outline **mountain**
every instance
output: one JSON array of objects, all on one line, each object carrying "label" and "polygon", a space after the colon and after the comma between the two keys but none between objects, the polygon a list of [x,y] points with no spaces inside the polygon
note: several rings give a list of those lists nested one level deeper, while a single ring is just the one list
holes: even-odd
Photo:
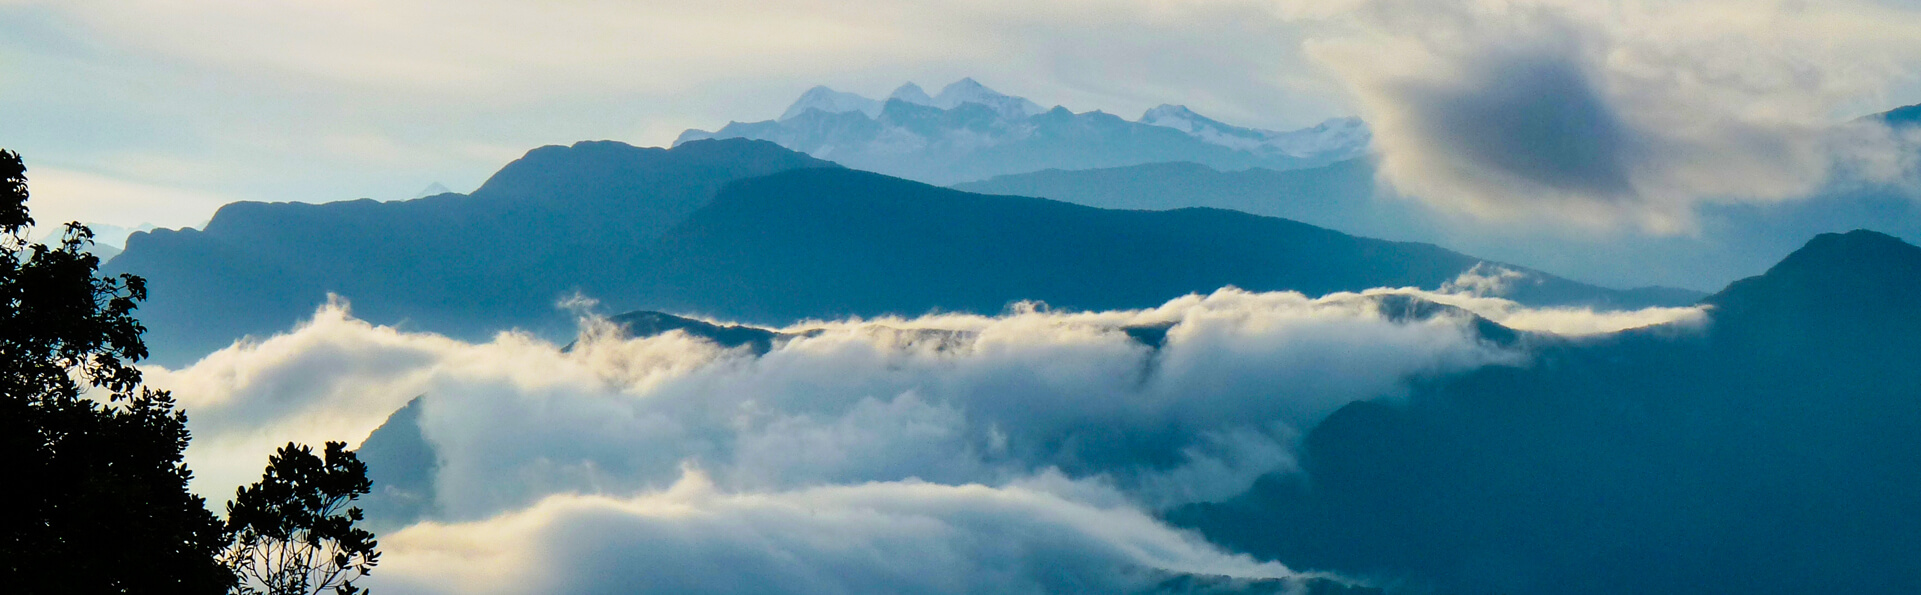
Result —
[{"label": "mountain", "polygon": [[368,526],[379,532],[401,528],[416,519],[425,518],[434,512],[434,479],[439,467],[439,460],[433,446],[426,438],[420,424],[423,397],[416,397],[393,413],[360,444],[355,447],[357,457],[368,465],[368,478],[372,483],[372,491],[364,497],[361,507],[367,512]]},{"label": "mountain", "polygon": [[[1037,300],[1068,309],[1113,309],[1151,306],[1181,295],[1232,285],[1254,291],[1295,290],[1313,295],[1385,286],[1440,287],[1483,262],[1433,245],[1375,241],[1287,220],[1214,209],[1186,209],[1160,212],[1098,209],[1036,198],[972,194],[856,170],[791,170],[733,184],[649,251],[637,254],[625,269],[636,272],[643,307],[777,324],[806,317],[867,316],[945,311],[997,312],[1016,300]],[[1510,297],[1532,303],[1622,305],[1632,296],[1514,267],[1526,280],[1516,285]]]},{"label": "mountain", "polygon": [[[652,309],[779,325],[810,317],[923,313],[933,310],[997,313],[1014,301],[1042,300],[1056,307],[1102,309],[1152,306],[1181,295],[1233,285],[1252,290],[1296,290],[1313,294],[1387,286],[1439,287],[1483,265],[1483,260],[1429,245],[1368,240],[1292,221],[1212,209],[1154,212],[1105,210],[1035,198],[972,194],[839,167],[765,142],[736,139],[687,143],[667,151],[601,141],[539,148],[505,167],[471,195],[450,194],[386,203],[364,200],[324,204],[236,203],[222,208],[204,230],[156,230],[132,236],[127,251],[104,268],[148,277],[150,298],[140,310],[156,360],[169,366],[187,362],[241,337],[285,330],[335,294],[346,297],[361,319],[477,340],[512,326],[556,337],[572,333],[573,320],[554,306],[571,295],[584,295],[618,311]],[[1516,266],[1509,298],[1537,304],[1645,305],[1647,296],[1592,287]]]},{"label": "mountain", "polygon": [[1588,340],[1539,340],[1529,363],[1489,367],[1423,388],[1403,399],[1350,403],[1310,431],[1303,442],[1302,472],[1265,477],[1248,493],[1223,503],[1190,506],[1167,515],[1222,544],[1291,565],[1400,580],[1442,593],[1566,594],[1697,591],[1753,593],[1911,593],[1921,589],[1921,577],[1890,571],[1921,555],[1921,522],[1911,495],[1921,492],[1921,367],[1921,300],[1921,249],[1875,231],[1820,235],[1761,275],[1736,282],[1704,301],[1712,307],[1706,327],[1651,327]]},{"label": "mountain", "polygon": [[448,188],[443,184],[438,182],[433,182],[415,195],[415,198],[422,198],[452,193],[452,190]]},{"label": "mountain", "polygon": [[820,87],[808,90],[776,120],[730,123],[716,131],[688,130],[675,143],[718,138],[748,138],[766,140],[847,166],[935,184],[947,184],[1048,168],[1081,169],[1170,161],[1193,161],[1224,169],[1259,167],[1286,169],[1325,164],[1366,154],[1371,138],[1364,124],[1351,118],[1334,120],[1303,131],[1279,132],[1230,126],[1175,106],[1160,106],[1133,122],[1098,111],[1076,114],[1060,106],[1047,111],[1034,101],[997,92],[969,78],[950,84],[932,97],[914,83],[905,84],[881,101]]},{"label": "mountain", "polygon": [[1353,159],[1322,167],[1279,171],[1261,168],[1225,172],[1194,162],[1154,163],[1122,167],[1078,170],[1052,169],[1029,173],[1000,176],[981,181],[958,184],[953,188],[971,192],[1036,196],[1102,208],[1160,210],[1194,207],[1219,208],[1290,219],[1372,237],[1399,238],[1418,237],[1423,224],[1409,205],[1376,194],[1375,168],[1370,159]]},{"label": "mountain", "polygon": [[679,332],[709,341],[726,348],[746,347],[757,354],[764,354],[770,351],[776,341],[793,337],[773,330],[748,326],[720,324],[651,311],[636,311],[610,317],[609,322],[617,325],[625,336],[632,338],[646,338],[670,332]]},{"label": "mountain", "polygon": [[879,114],[882,103],[856,94],[839,92],[824,86],[816,86],[807,91],[782,114],[780,121],[790,120],[812,110],[817,110],[828,114],[857,112],[872,117]]},{"label": "mountain", "polygon": [[[1759,272],[1813,235],[1872,226],[1908,240],[1921,239],[1921,202],[1912,188],[1839,179],[1811,197],[1768,204],[1708,204],[1697,208],[1699,227],[1694,233],[1663,237],[1605,233],[1580,233],[1552,227],[1485,221],[1437,210],[1417,200],[1399,196],[1377,185],[1374,162],[1364,158],[1313,168],[1280,171],[1258,168],[1232,172],[1194,163],[1162,163],[1073,171],[1052,170],[1008,175],[954,186],[965,191],[1036,196],[1105,208],[1171,209],[1194,206],[1224,208],[1291,219],[1363,236],[1434,243],[1488,258],[1543,269],[1607,285],[1713,288]],[[1909,116],[1898,110],[1884,117],[1898,120]]]},{"label": "mountain", "polygon": [[185,363],[245,335],[266,335],[307,317],[333,293],[349,298],[357,316],[476,339],[512,326],[561,332],[572,328],[571,318],[555,311],[556,302],[576,289],[583,278],[626,276],[626,271],[607,267],[605,255],[625,253],[650,242],[706,204],[721,186],[734,180],[795,168],[830,167],[834,165],[763,142],[737,140],[689,144],[672,150],[639,148],[607,141],[537,148],[503,168],[470,195],[446,194],[394,203],[364,200],[319,204],[240,202],[222,207],[203,230],[156,230],[132,235],[125,252],[102,268],[108,273],[134,273],[147,278],[150,299],[139,308],[150,348],[161,363]]},{"label": "mountain", "polygon": [[1163,104],[1146,112],[1138,122],[1177,129],[1209,143],[1254,153],[1309,158],[1319,155],[1354,155],[1371,143],[1371,130],[1358,118],[1341,118],[1329,120],[1311,128],[1289,132],[1281,132],[1232,126],[1197,114],[1185,106]]},{"label": "mountain", "polygon": [[1895,126],[1912,126],[1921,124],[1921,105],[1910,105],[1874,115],[1870,117]]},{"label": "mountain", "polygon": [[[122,252],[128,237],[134,233],[156,229],[153,224],[144,224],[131,228],[111,224],[82,222],[93,234],[93,244],[83,250],[104,261],[110,260]],[[50,246],[59,243],[66,232],[65,224],[44,223],[38,228],[43,232],[31,243]]]},{"label": "mountain", "polygon": [[889,95],[888,100],[899,100],[910,104],[934,106],[934,99],[915,83],[908,82],[897,88]]}]

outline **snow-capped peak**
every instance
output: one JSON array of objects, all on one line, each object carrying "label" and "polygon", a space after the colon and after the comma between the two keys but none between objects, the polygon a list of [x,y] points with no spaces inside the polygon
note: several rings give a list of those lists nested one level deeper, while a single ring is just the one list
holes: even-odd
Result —
[{"label": "snow-capped peak", "polygon": [[944,87],[939,94],[932,99],[933,106],[945,109],[952,109],[966,103],[976,103],[984,105],[1008,116],[1021,117],[1036,115],[1045,111],[1041,106],[1027,99],[1003,94],[981,84],[970,77],[959,80]]},{"label": "snow-capped peak", "polygon": [[889,99],[893,99],[916,105],[933,106],[935,101],[916,83],[909,82],[900,86],[889,95]]},{"label": "snow-capped peak", "polygon": [[452,190],[440,182],[436,181],[424,188],[413,197],[417,199],[443,194],[452,193]]},{"label": "snow-capped peak", "polygon": [[810,110],[818,110],[829,113],[861,112],[870,117],[876,116],[882,108],[882,102],[856,94],[837,91],[825,86],[815,86],[807,91],[780,116],[779,120],[785,121],[800,115]]},{"label": "snow-capped peak", "polygon": [[1192,133],[1197,129],[1208,125],[1223,126],[1222,124],[1202,116],[1183,105],[1162,104],[1145,112],[1139,121],[1140,123],[1173,128]]},{"label": "snow-capped peak", "polygon": [[1325,156],[1336,158],[1357,157],[1366,153],[1371,141],[1371,131],[1357,118],[1331,119],[1311,128],[1285,132],[1232,126],[1200,115],[1185,106],[1164,104],[1149,110],[1140,118],[1139,123],[1176,129],[1205,142],[1238,150],[1298,157]]}]

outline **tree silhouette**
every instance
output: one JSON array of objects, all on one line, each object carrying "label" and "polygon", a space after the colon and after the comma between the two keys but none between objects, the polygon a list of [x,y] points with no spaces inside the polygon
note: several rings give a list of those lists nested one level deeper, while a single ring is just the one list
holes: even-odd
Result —
[{"label": "tree silhouette", "polygon": [[221,524],[187,488],[191,473],[181,460],[190,435],[169,393],[141,388],[141,372],[131,364],[147,355],[133,311],[146,294],[143,280],[134,276],[98,277],[98,259],[84,250],[93,241],[90,229],[70,222],[56,247],[30,244],[26,168],[16,153],[0,149],[0,462],[7,504],[0,518],[0,581],[7,591],[27,593],[221,593],[233,585],[233,576],[216,558],[226,541]]},{"label": "tree silhouette", "polygon": [[379,558],[374,534],[353,525],[363,519],[362,511],[349,505],[370,490],[366,465],[341,442],[327,442],[323,457],[315,455],[308,446],[289,443],[272,456],[261,482],[239,489],[234,500],[228,503],[228,528],[234,539],[222,556],[243,583],[237,592],[273,595],[311,595],[332,591],[340,595],[366,593],[352,582],[370,573]]}]

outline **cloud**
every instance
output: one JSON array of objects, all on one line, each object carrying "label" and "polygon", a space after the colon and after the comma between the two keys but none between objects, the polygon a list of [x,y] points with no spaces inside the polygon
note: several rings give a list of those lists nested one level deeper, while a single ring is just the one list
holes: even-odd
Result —
[{"label": "cloud", "polygon": [[381,590],[410,593],[946,593],[1142,592],[1173,572],[1269,579],[1296,576],[1288,568],[1227,553],[1128,506],[1092,504],[1029,485],[943,485],[911,481],[820,487],[784,492],[726,493],[696,470],[664,490],[626,498],[566,495],[550,497],[529,508],[472,523],[418,525],[382,538],[386,561],[369,584]]},{"label": "cloud", "polygon": [[[1545,315],[1497,298],[1391,290],[1310,298],[1294,293],[1252,293],[1229,288],[1141,310],[1057,313],[1034,304],[997,316],[954,315],[809,322],[764,354],[722,347],[680,332],[631,339],[603,320],[588,318],[571,349],[513,332],[477,344],[367,324],[336,300],[290,332],[225,348],[184,369],[148,368],[149,384],[174,390],[190,418],[195,489],[218,502],[236,486],[256,479],[269,452],[283,442],[359,441],[402,405],[422,395],[418,429],[436,456],[425,522],[387,537],[391,573],[422,589],[452,576],[470,576],[512,592],[590,591],[605,585],[568,582],[622,576],[618,568],[649,568],[664,581],[740,580],[744,590],[784,576],[796,592],[848,592],[876,583],[891,590],[968,591],[1033,588],[1042,567],[1066,567],[1074,580],[1149,580],[1122,567],[1259,577],[1286,570],[1223,557],[1209,546],[1148,520],[1155,510],[1234,497],[1263,475],[1295,468],[1294,447],[1303,432],[1346,402],[1403,396],[1410,381],[1526,360],[1525,347],[1484,340],[1466,310],[1443,310],[1423,318],[1387,316],[1379,305],[1382,294],[1414,293],[1515,322]],[[875,563],[875,551],[898,555],[897,565]],[[699,572],[744,568],[731,579]]]},{"label": "cloud", "polygon": [[[949,483],[999,481],[1056,466],[1076,476],[1109,476],[1143,500],[1163,505],[1231,496],[1260,475],[1291,464],[1290,445],[1297,432],[1348,401],[1399,394],[1407,378],[1511,360],[1515,355],[1479,340],[1463,317],[1390,322],[1362,295],[1312,299],[1294,293],[1223,292],[1186,297],[1151,310],[1083,313],[1021,312],[998,317],[950,316],[813,323],[808,335],[758,358],[676,333],[629,341],[602,323],[592,323],[571,351],[511,332],[481,345],[367,325],[336,303],[293,332],[224,349],[183,370],[153,369],[149,381],[178,392],[197,432],[193,455],[203,492],[221,493],[258,471],[258,459],[280,440],[359,439],[402,403],[426,394],[421,426],[444,457],[438,478],[441,510],[455,518],[480,518],[561,491],[632,491],[671,482],[683,461],[698,460],[725,486],[747,490],[914,477]],[[1166,328],[1158,349],[1129,336],[1122,327]]]},{"label": "cloud", "polygon": [[1531,282],[1528,274],[1505,267],[1481,263],[1435,290],[1412,288],[1380,288],[1363,291],[1362,296],[1403,295],[1465,309],[1511,329],[1548,333],[1566,336],[1588,336],[1658,325],[1671,325],[1681,329],[1700,330],[1707,321],[1708,309],[1703,306],[1681,307],[1653,307],[1636,310],[1596,310],[1591,307],[1529,307],[1504,298],[1516,285]]},{"label": "cloud", "polygon": [[1352,88],[1383,152],[1381,178],[1399,192],[1447,209],[1496,220],[1544,220],[1590,228],[1630,227],[1657,234],[1691,231],[1695,207],[1706,202],[1769,202],[1808,197],[1841,168],[1881,176],[1895,175],[1889,164],[1911,148],[1877,124],[1835,124],[1856,114],[1838,113],[1908,78],[1900,65],[1921,57],[1921,44],[1910,34],[1921,22],[1914,12],[1853,3],[1620,1],[1365,0],[1342,3],[1295,3],[1290,15],[1324,27],[1307,48]]}]

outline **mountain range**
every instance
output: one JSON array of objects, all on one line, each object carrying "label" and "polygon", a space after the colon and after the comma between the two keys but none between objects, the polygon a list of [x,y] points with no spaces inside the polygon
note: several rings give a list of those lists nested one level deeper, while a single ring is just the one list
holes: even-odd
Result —
[{"label": "mountain range", "polygon": [[[558,337],[573,330],[573,320],[555,305],[579,294],[617,310],[656,309],[776,325],[807,318],[957,311],[993,313],[1024,299],[1072,309],[1135,308],[1231,285],[1257,291],[1293,290],[1314,294],[1389,286],[1437,288],[1484,265],[1484,260],[1433,246],[1361,238],[1293,221],[1216,209],[1184,209],[1161,212],[1100,209],[1036,198],[974,194],[842,167],[762,141],[735,139],[685,143],[669,151],[600,141],[538,148],[502,169],[471,195],[445,194],[407,201],[312,204],[242,202],[223,207],[203,230],[156,230],[132,235],[126,251],[104,269],[146,276],[151,298],[141,309],[150,345],[161,363],[183,363],[246,336],[286,330],[335,294],[350,299],[358,318],[475,339],[512,327]],[[1521,276],[1505,296],[1529,304],[1631,307],[1691,303],[1696,294],[1606,290],[1517,266],[1493,264]]]},{"label": "mountain range", "polygon": [[1712,308],[1706,328],[1658,326],[1581,340],[1540,340],[1525,366],[1496,365],[1426,387],[1403,399],[1354,402],[1326,419],[1305,437],[1302,473],[1269,475],[1240,498],[1176,510],[1169,517],[1235,549],[1296,564],[1362,575],[1416,577],[1440,593],[1584,594],[1701,591],[1737,593],[1896,593],[1921,591],[1921,578],[1890,570],[1921,554],[1921,520],[1912,511],[1921,465],[1921,373],[1913,364],[1921,352],[1921,248],[1872,231],[1820,235],[1761,275],[1735,282],[1703,302]]},{"label": "mountain range", "polygon": [[1076,114],[1063,107],[1044,109],[1031,100],[994,91],[969,78],[952,83],[933,96],[909,82],[882,101],[818,86],[806,92],[776,120],[730,123],[716,131],[688,130],[675,143],[706,139],[743,138],[766,140],[853,168],[941,185],[1049,168],[1082,169],[1174,161],[1192,161],[1223,169],[1267,168],[1286,169],[1327,164],[1366,154],[1372,137],[1364,123],[1354,118],[1333,119],[1308,129],[1282,132],[1233,126],[1199,115],[1183,106],[1161,105],[1133,121],[1097,111]]},{"label": "mountain range", "polygon": [[[1625,233],[1571,233],[1564,229],[1475,219],[1437,209],[1413,198],[1398,195],[1377,183],[1375,159],[1363,157],[1315,168],[1284,170],[1258,168],[1230,171],[1191,161],[1074,170],[1066,168],[1005,175],[953,186],[971,192],[1035,196],[1105,208],[1148,209],[1211,207],[1286,218],[1362,236],[1434,243],[1492,259],[1523,264],[1598,283],[1620,286],[1659,285],[1705,290],[1763,271],[1778,257],[1816,234],[1870,227],[1909,240],[1921,239],[1921,202],[1912,186],[1859,181],[1841,175],[1810,197],[1764,204],[1734,202],[1699,206],[1696,231],[1663,237]],[[1900,127],[1921,119],[1921,105],[1871,116]]]},{"label": "mountain range", "polygon": [[[1180,572],[1153,575],[1151,593],[1397,593],[1556,595],[1657,592],[1921,592],[1921,577],[1901,570],[1921,556],[1921,519],[1912,511],[1921,473],[1921,249],[1896,236],[1921,237],[1921,209],[1904,190],[1840,182],[1810,201],[1705,207],[1698,235],[1640,241],[1561,237],[1454,219],[1378,189],[1363,124],[1342,120],[1294,134],[1235,127],[1168,105],[1135,120],[1050,108],[964,80],[931,95],[910,83],[883,101],[816,87],[775,120],[686,135],[668,150],[600,141],[534,148],[469,194],[436,192],[412,200],[228,204],[202,229],[135,231],[103,272],[145,276],[150,297],[138,310],[157,363],[176,367],[247,336],[286,330],[336,295],[351,301],[359,320],[473,340],[513,327],[561,340],[574,334],[579,309],[593,310],[631,338],[675,333],[734,349],[745,363],[814,332],[808,321],[1019,309],[1127,310],[1226,287],[1317,295],[1390,286],[1453,290],[1498,277],[1479,291],[1532,306],[1700,306],[1698,318],[1578,338],[1524,331],[1413,295],[1372,293],[1354,298],[1391,323],[1446,317],[1473,347],[1502,355],[1410,376],[1388,396],[1337,402],[1280,438],[1291,449],[1254,484],[1141,512],[1239,555],[1364,581],[1360,587],[1310,574],[1284,579],[1244,579]],[[376,488],[364,501],[370,524],[384,532],[436,516],[440,458],[416,400],[394,412],[358,448]],[[1105,328],[1151,371],[1186,321]],[[1610,279],[1649,277],[1720,290],[1712,294],[1661,287],[1612,290],[1501,261],[1524,259]],[[1921,122],[1919,106],[1873,116],[1898,127]],[[1103,477],[1069,460],[1046,467],[1069,477]],[[903,332],[942,339],[971,331],[932,326]],[[1189,383],[1176,383],[1168,408],[1187,408]],[[1022,398],[1009,419],[1034,416],[1036,400]],[[1870,224],[1894,232],[1816,233]],[[1118,439],[1156,430],[1115,426]],[[1063,439],[1064,449],[1105,448]]]},{"label": "mountain range", "polygon": [[[1526,352],[1525,361],[1499,363],[1421,383],[1411,394],[1350,403],[1304,435],[1301,466],[1264,477],[1239,497],[1171,509],[1162,516],[1230,548],[1299,568],[1313,568],[1392,585],[1391,592],[1553,594],[1672,592],[1915,592],[1921,585],[1910,573],[1888,572],[1921,554],[1921,521],[1909,512],[1921,478],[1921,410],[1913,401],[1921,391],[1921,313],[1921,249],[1875,231],[1818,236],[1761,275],[1739,281],[1704,300],[1710,319],[1574,339],[1515,331],[1476,317],[1481,339]],[[410,403],[367,439],[361,451],[383,491],[366,505],[376,523],[397,525],[432,516],[434,451],[417,424],[418,405]],[[633,337],[675,332],[760,353],[791,336],[774,329],[711,323],[657,312],[636,312],[614,318]],[[1451,308],[1408,296],[1379,296],[1384,314],[1423,318]],[[1128,330],[1135,340],[1156,347],[1169,328]],[[1179,586],[1204,579],[1173,577]]]}]

